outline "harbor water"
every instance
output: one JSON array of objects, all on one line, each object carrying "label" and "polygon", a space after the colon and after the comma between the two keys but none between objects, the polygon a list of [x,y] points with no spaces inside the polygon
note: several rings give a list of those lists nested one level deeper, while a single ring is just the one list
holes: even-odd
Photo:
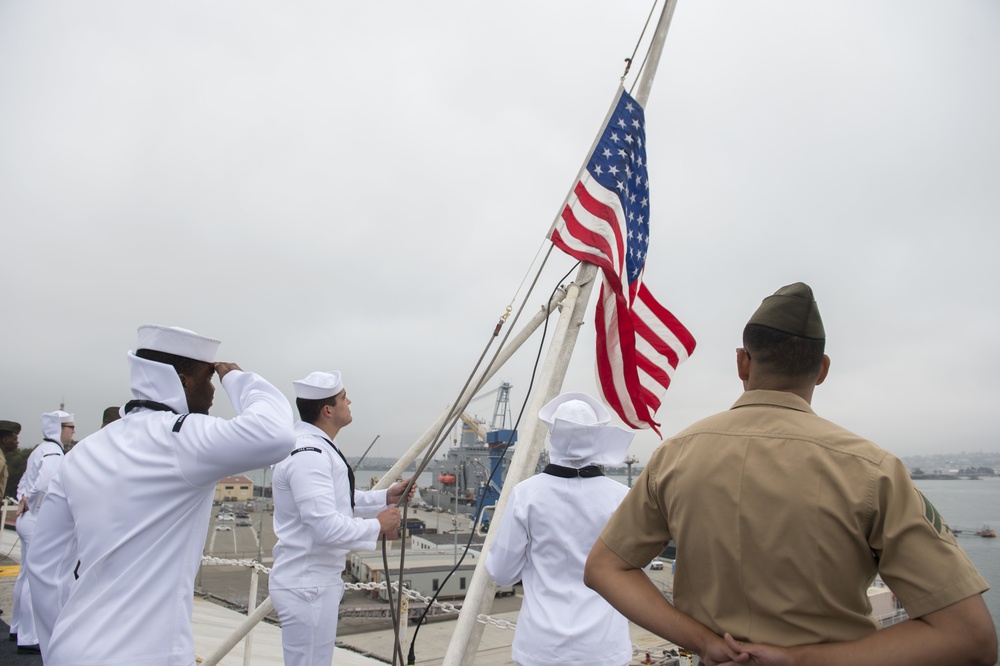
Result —
[{"label": "harbor water", "polygon": [[[986,525],[1000,531],[1000,477],[985,477],[978,480],[917,480],[916,485],[934,505],[952,529],[962,531],[957,537],[959,543],[991,587],[984,598],[1000,634],[1000,538],[983,538],[974,533]],[[373,476],[380,476],[388,470],[358,472],[359,486]],[[419,486],[428,488],[431,482],[430,473],[424,472],[418,479]],[[625,485],[627,479],[623,476],[611,476]],[[259,470],[254,476],[263,477],[263,473]],[[254,479],[258,483],[263,479]]]},{"label": "harbor water", "polygon": [[993,617],[997,629],[1000,634],[1000,538],[984,538],[969,532],[987,525],[996,530],[1000,530],[1000,478],[988,477],[977,480],[919,480],[915,484],[937,509],[952,529],[963,531],[957,537],[959,543],[991,587],[984,595],[984,599]]},{"label": "harbor water", "polygon": [[[934,505],[952,529],[962,531],[957,537],[959,543],[991,587],[983,596],[1000,634],[1000,538],[983,538],[974,533],[986,525],[1000,532],[1000,477],[985,477],[978,480],[917,480],[916,485]],[[427,487],[432,479],[425,473],[417,480],[421,486]],[[616,480],[625,484],[626,477],[611,476]]]}]

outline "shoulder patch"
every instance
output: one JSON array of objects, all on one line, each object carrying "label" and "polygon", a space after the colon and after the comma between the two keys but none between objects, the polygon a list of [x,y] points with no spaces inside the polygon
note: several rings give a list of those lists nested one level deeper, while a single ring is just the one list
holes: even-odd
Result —
[{"label": "shoulder patch", "polygon": [[322,453],[321,449],[316,447],[308,446],[304,446],[306,447],[301,447],[292,451],[289,455],[294,455],[300,452],[309,451],[318,453]]},{"label": "shoulder patch", "polygon": [[176,421],[172,429],[173,433],[179,432],[185,420],[189,415],[187,413],[180,416]]}]

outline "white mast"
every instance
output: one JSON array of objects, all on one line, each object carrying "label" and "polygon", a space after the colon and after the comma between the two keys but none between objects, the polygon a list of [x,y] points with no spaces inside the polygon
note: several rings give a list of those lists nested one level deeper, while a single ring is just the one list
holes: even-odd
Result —
[{"label": "white mast", "polygon": [[[492,521],[496,525],[506,506],[511,489],[518,483],[533,474],[543,447],[546,431],[536,418],[540,409],[560,392],[594,283],[596,268],[593,264],[583,263],[579,269],[575,283],[570,285],[538,384],[526,413],[528,418],[518,445],[515,450]],[[443,662],[444,666],[470,666],[474,663],[485,625],[477,621],[477,615],[490,613],[497,586],[485,569],[484,562],[497,530],[489,530]],[[635,100],[645,107],[677,0],[666,0],[636,88]]]}]

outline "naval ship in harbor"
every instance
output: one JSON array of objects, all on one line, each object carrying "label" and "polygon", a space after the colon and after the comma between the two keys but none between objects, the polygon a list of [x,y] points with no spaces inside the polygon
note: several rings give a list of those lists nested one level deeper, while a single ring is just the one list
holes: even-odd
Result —
[{"label": "naval ship in harbor", "polygon": [[[496,397],[492,418],[489,424],[465,411],[460,417],[460,434],[453,439],[453,445],[441,457],[431,460],[425,468],[431,478],[429,486],[420,489],[421,497],[427,508],[471,515],[477,521],[482,510],[488,514],[498,501],[517,440],[517,435],[510,412],[510,383],[504,380],[495,391]],[[539,473],[549,462],[548,454],[544,450],[536,466],[535,473]],[[489,397],[489,393],[479,397]]]}]

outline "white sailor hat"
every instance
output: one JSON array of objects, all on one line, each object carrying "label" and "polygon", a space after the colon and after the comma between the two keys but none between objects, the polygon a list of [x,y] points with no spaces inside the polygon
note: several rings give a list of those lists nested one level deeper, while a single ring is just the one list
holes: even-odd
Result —
[{"label": "white sailor hat", "polygon": [[53,424],[74,423],[74,415],[61,410],[57,410],[55,411],[41,414],[44,422],[46,420]]},{"label": "white sailor hat", "polygon": [[551,429],[556,418],[571,422],[580,425],[606,425],[612,417],[603,404],[588,394],[580,392],[567,392],[558,396],[542,407],[539,413],[539,418]]},{"label": "white sailor hat", "polygon": [[559,395],[540,410],[539,417],[549,428],[551,449],[550,458],[554,464],[577,468],[589,465],[620,465],[624,460],[635,433],[607,424],[612,418],[605,406],[587,393],[570,392]]},{"label": "white sailor hat", "polygon": [[340,393],[344,389],[339,370],[327,372],[317,371],[311,373],[303,379],[293,381],[296,398],[310,400],[319,400],[331,397]]},{"label": "white sailor hat", "polygon": [[58,438],[62,424],[70,424],[74,423],[74,415],[61,410],[41,414],[41,426],[44,437],[51,438]]},{"label": "white sailor hat", "polygon": [[221,341],[216,339],[206,337],[189,330],[177,327],[153,325],[143,325],[138,328],[138,336],[137,349],[146,349],[170,354],[209,363],[215,363],[217,351]]}]

